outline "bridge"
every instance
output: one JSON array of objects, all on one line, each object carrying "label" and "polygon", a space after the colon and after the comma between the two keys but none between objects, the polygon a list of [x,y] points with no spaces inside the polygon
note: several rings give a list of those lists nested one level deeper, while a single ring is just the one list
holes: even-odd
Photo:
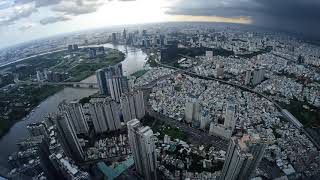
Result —
[{"label": "bridge", "polygon": [[66,86],[70,86],[78,88],[86,88],[95,89],[99,89],[98,84],[96,83],[92,83],[76,82],[41,82],[25,81],[21,81],[16,79],[15,82],[16,84],[25,85],[51,85]]}]

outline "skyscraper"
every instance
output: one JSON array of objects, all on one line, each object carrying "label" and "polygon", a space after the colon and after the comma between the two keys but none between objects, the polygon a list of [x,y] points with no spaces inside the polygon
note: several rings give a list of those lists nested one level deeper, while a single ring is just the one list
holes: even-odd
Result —
[{"label": "skyscraper", "polygon": [[112,33],[112,43],[117,44],[118,42],[117,37],[117,33]]},{"label": "skyscraper", "polygon": [[143,97],[143,91],[137,91],[133,92],[127,93],[122,96],[120,100],[121,106],[124,122],[127,122],[135,118],[140,119],[145,116],[144,95]]},{"label": "skyscraper", "polygon": [[74,160],[78,162],[84,160],[84,153],[76,135],[76,133],[74,129],[70,120],[70,119],[65,118],[63,115],[59,114],[58,113],[55,117],[55,122],[58,133],[58,139],[63,148],[64,152],[70,157]]},{"label": "skyscraper", "polygon": [[230,130],[233,131],[235,127],[236,123],[235,115],[236,111],[235,102],[233,98],[229,98],[231,99],[228,99],[226,108],[225,113],[225,115],[224,126],[232,129]]},{"label": "skyscraper", "polygon": [[127,33],[126,29],[124,29],[123,34],[123,40],[126,41],[127,37]]},{"label": "skyscraper", "polygon": [[90,100],[89,109],[92,121],[93,121],[94,128],[96,133],[102,133],[104,132],[116,130],[121,128],[121,123],[119,115],[120,115],[119,105],[116,102],[109,98],[95,98]]},{"label": "skyscraper", "polygon": [[109,89],[111,98],[117,102],[120,102],[120,96],[121,98],[122,94],[130,92],[129,91],[129,84],[128,79],[124,76],[118,76],[114,77],[110,78],[112,79],[108,79]]},{"label": "skyscraper", "polygon": [[104,69],[100,69],[96,71],[96,75],[98,84],[100,91],[101,94],[108,95],[110,94],[107,81],[106,78],[105,72]]},{"label": "skyscraper", "polygon": [[65,101],[60,104],[59,105],[59,109],[62,114],[70,121],[72,125],[75,130],[76,134],[88,134],[89,130],[89,128],[86,120],[84,116],[83,108],[79,101],[71,101],[70,103],[66,103]]},{"label": "skyscraper", "polygon": [[50,157],[51,153],[49,147],[49,142],[45,139],[43,139],[41,143],[41,144],[38,145],[38,149],[37,151],[39,156],[40,162],[41,167],[42,169],[45,174],[46,178],[50,180],[63,179],[63,177],[62,176],[54,166],[49,157]]},{"label": "skyscraper", "polygon": [[123,75],[122,65],[120,62],[119,64],[102,69],[97,70],[96,73],[98,83],[99,87],[101,93],[107,96],[109,96],[117,102],[119,102],[122,94],[128,91],[128,80]]},{"label": "skyscraper", "polygon": [[241,137],[232,137],[230,141],[226,158],[221,175],[220,180],[249,180],[254,172],[258,166],[263,156],[266,146],[266,145],[258,135],[253,136],[245,135]]},{"label": "skyscraper", "polygon": [[128,131],[129,143],[134,157],[135,165],[137,172],[145,178],[143,179],[149,180],[153,180],[157,179],[156,172],[156,166],[157,168],[155,145],[153,131],[148,126],[146,127],[141,126],[140,121],[136,119],[133,119],[127,123]]},{"label": "skyscraper", "polygon": [[185,105],[185,118],[186,122],[191,123],[194,121],[200,121],[200,105],[199,101],[195,99],[190,99],[192,100],[187,100],[187,101]]}]

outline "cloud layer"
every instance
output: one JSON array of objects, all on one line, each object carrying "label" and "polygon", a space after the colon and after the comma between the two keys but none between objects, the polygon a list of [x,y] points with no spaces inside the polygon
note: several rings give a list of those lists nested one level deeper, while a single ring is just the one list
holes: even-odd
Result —
[{"label": "cloud layer", "polygon": [[320,38],[320,25],[319,21],[320,17],[320,1],[310,0],[195,0],[179,0],[167,10],[167,14],[181,15],[204,16],[212,16],[237,17],[246,17],[251,18],[256,25],[289,32],[297,33],[301,33],[306,36]]},{"label": "cloud layer", "polygon": [[47,17],[43,17],[39,24],[44,25],[54,23],[61,21],[71,20],[71,17],[66,17],[66,15],[76,16],[78,15],[92,13],[96,11],[102,5],[108,1],[106,0],[16,0],[13,2],[10,0],[1,0],[0,7],[0,26],[9,25],[13,24],[20,19],[27,18],[38,11],[39,8],[43,8],[45,7],[50,9],[54,14]]},{"label": "cloud layer", "polygon": [[[223,18],[241,20],[240,22],[249,22],[259,26],[296,33],[301,33],[306,36],[320,38],[320,1],[318,0],[162,0],[166,2],[170,2],[170,6],[166,8],[166,14],[170,15],[190,17],[189,19],[199,19],[204,20],[207,16],[208,21],[213,20],[218,18],[223,20]],[[21,20],[38,13],[39,17],[36,23],[43,25],[69,20],[76,16],[84,14],[94,13],[102,6],[110,1],[135,1],[133,0],[0,0],[0,27],[14,24]],[[46,14],[39,14],[41,8],[47,8],[50,13]],[[24,30],[29,28],[20,28]]]},{"label": "cloud layer", "polygon": [[52,16],[50,17],[45,18],[41,20],[40,19],[40,24],[45,25],[54,23],[59,22],[71,20],[71,18],[66,16]]}]

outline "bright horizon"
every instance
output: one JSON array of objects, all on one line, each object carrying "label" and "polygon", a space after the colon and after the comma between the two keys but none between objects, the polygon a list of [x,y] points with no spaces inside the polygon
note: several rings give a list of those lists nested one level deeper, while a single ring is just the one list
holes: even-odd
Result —
[{"label": "bright horizon", "polygon": [[320,39],[320,27],[318,20],[320,17],[320,3],[309,0],[280,0],[276,1],[240,0],[134,0],[0,0],[0,48],[6,47],[27,41],[65,33],[119,25],[143,24],[148,23],[185,21],[202,22],[221,22],[230,23],[249,24],[297,33],[300,33],[307,37]]},{"label": "bright horizon", "polygon": [[106,2],[99,0],[91,0],[94,4],[90,4],[88,0],[88,4],[77,7],[70,3],[73,0],[65,0],[57,5],[51,6],[40,6],[36,4],[38,0],[23,4],[16,4],[11,0],[6,0],[0,3],[0,34],[2,38],[0,40],[0,48],[2,48],[37,39],[60,34],[105,27],[109,27],[117,25],[126,25],[152,23],[163,22],[186,21],[215,22],[222,22],[248,24],[252,23],[251,19],[244,17],[234,17],[230,18],[215,16],[202,16],[180,15],[166,14],[167,9],[174,5],[176,1],[160,0],[112,1]]}]

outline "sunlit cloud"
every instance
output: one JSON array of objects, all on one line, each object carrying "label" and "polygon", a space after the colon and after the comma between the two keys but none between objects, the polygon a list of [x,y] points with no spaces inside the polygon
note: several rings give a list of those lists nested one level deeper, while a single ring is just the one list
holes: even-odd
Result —
[{"label": "sunlit cloud", "polygon": [[183,15],[172,15],[167,19],[170,21],[174,21],[193,22],[220,22],[229,23],[248,24],[253,24],[253,20],[251,18],[247,17],[236,17],[232,18],[228,17],[212,16],[201,16]]}]

